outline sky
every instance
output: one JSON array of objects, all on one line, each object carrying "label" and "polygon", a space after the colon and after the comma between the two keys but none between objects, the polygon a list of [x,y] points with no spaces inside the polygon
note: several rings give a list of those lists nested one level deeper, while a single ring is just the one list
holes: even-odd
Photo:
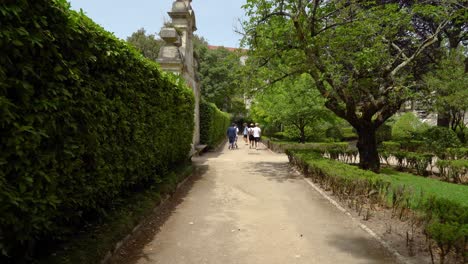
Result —
[{"label": "sky", "polygon": [[[147,34],[158,34],[165,21],[170,21],[167,13],[171,8],[174,0],[68,0],[74,10],[83,10],[85,14],[108,31],[113,32],[118,38],[125,39],[140,28],[145,28]],[[230,47],[239,47],[239,39],[242,37],[233,30],[241,27],[238,21],[244,19],[244,13],[241,7],[247,0],[192,0],[192,7],[196,16],[197,29],[196,34],[205,38],[210,45]]]}]

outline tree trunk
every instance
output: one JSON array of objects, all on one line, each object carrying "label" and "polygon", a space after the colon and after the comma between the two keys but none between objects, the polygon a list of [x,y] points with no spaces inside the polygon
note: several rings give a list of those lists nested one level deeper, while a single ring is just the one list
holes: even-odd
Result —
[{"label": "tree trunk", "polygon": [[437,126],[444,127],[445,127],[449,128],[450,122],[450,114],[445,111],[440,110],[438,113],[437,118]]},{"label": "tree trunk", "polygon": [[364,126],[358,129],[357,128],[358,137],[358,141],[357,145],[359,152],[360,161],[359,165],[361,169],[367,170],[371,170],[378,173],[380,170],[380,160],[378,155],[376,139],[376,129],[372,126]]},{"label": "tree trunk", "polygon": [[304,144],[306,140],[305,129],[305,127],[301,127],[303,128],[300,128],[300,143],[303,143]]}]

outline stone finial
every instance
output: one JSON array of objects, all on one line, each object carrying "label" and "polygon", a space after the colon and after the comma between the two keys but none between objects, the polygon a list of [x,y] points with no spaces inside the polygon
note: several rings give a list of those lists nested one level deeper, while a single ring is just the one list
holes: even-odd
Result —
[{"label": "stone finial", "polygon": [[177,0],[173,3],[172,8],[172,12],[187,12],[189,10],[189,6],[186,4],[184,0]]},{"label": "stone finial", "polygon": [[166,28],[162,28],[159,34],[161,38],[166,42],[164,43],[171,45],[171,44],[179,47],[181,43],[179,34],[175,28],[165,27]]}]

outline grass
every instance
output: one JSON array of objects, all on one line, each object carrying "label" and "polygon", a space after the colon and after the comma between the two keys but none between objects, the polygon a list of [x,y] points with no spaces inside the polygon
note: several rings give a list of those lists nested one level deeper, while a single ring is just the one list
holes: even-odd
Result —
[{"label": "grass", "polygon": [[94,226],[86,228],[82,233],[78,234],[69,241],[60,246],[54,253],[38,261],[39,264],[71,264],[94,263],[100,263],[107,253],[114,248],[117,243],[123,239],[126,235],[130,234],[133,228],[152,212],[155,207],[161,203],[165,196],[173,192],[177,188],[177,184],[191,174],[192,170],[191,165],[185,165],[177,171],[166,176],[162,182],[143,191],[134,194],[122,200],[119,206],[112,211],[102,220],[100,224],[96,223]]},{"label": "grass", "polygon": [[468,186],[445,182],[436,179],[426,178],[408,173],[400,172],[394,170],[390,168],[383,168],[380,175],[387,178],[394,184],[404,185],[410,188],[414,191],[418,193],[422,193],[427,196],[432,196],[449,200],[456,202],[464,206],[468,206]]},{"label": "grass", "polygon": [[438,199],[444,199],[452,201],[460,205],[468,208],[468,186],[455,184],[415,175],[409,173],[399,172],[389,168],[383,168],[380,174],[369,171],[362,170],[357,167],[334,160],[321,157],[320,154],[311,151],[303,150],[294,150],[294,155],[299,157],[312,167],[316,168],[330,176],[351,179],[360,179],[364,178],[373,181],[381,180],[390,183],[392,187],[405,186],[405,190],[411,190],[414,199],[418,199],[421,193],[423,196],[423,200],[427,200],[430,196]]},{"label": "grass", "polygon": [[407,188],[412,189],[414,193],[422,194],[427,197],[433,196],[438,198],[442,198],[453,201],[468,207],[468,186],[445,182],[435,179],[427,178],[407,173],[397,171],[391,168],[382,168],[380,174],[376,174],[372,172],[360,170],[359,168],[333,160],[325,159],[320,156],[307,150],[314,149],[325,143],[310,143],[302,144],[294,142],[278,141],[274,141],[274,145],[278,145],[282,149],[305,150],[297,152],[303,158],[308,161],[313,161],[316,166],[318,165],[322,168],[329,167],[333,167],[332,169],[328,169],[327,172],[339,177],[354,178],[362,178],[362,177],[379,179],[390,182],[394,186],[404,186]]}]

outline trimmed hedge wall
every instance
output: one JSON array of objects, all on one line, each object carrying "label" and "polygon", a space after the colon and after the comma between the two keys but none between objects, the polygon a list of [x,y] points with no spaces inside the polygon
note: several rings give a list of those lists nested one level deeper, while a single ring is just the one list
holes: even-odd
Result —
[{"label": "trimmed hedge wall", "polygon": [[177,77],[161,73],[156,63],[144,58],[125,43],[104,30],[84,15],[69,10],[69,4],[63,0],[15,0],[0,3],[0,256],[8,254],[12,257],[25,254],[24,248],[32,249],[38,240],[56,240],[72,233],[89,219],[96,219],[112,206],[113,200],[133,189],[160,181],[170,169],[188,157],[193,131],[194,100],[192,91],[183,84]]},{"label": "trimmed hedge wall", "polygon": [[200,107],[200,143],[205,144],[210,148],[214,148],[226,138],[226,133],[227,129],[230,125],[231,118],[229,114],[221,111],[217,108],[215,104],[207,102],[202,100]]}]

